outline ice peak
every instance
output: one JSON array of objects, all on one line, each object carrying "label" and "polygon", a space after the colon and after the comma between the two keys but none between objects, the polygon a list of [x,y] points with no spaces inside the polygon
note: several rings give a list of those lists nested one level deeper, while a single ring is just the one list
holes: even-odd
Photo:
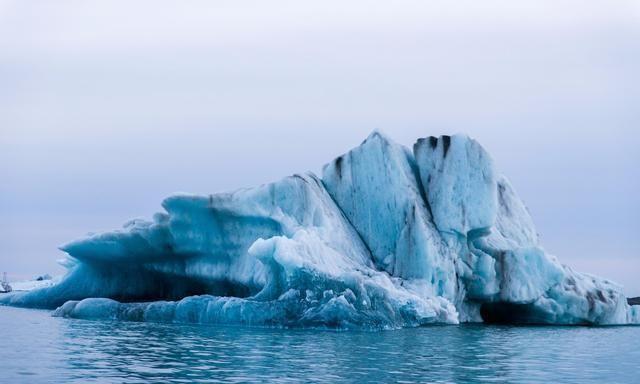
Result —
[{"label": "ice peak", "polygon": [[374,141],[378,141],[388,143],[394,143],[392,139],[387,136],[382,130],[378,129],[374,129],[361,144],[361,145],[367,143],[365,142]]},{"label": "ice peak", "polygon": [[630,307],[619,287],[604,279],[574,272],[540,248],[531,217],[507,180],[496,172],[491,157],[476,141],[464,135],[418,138],[411,151],[376,130],[361,144],[324,166],[321,179],[312,174],[295,175],[258,187],[204,196],[182,194],[169,197],[162,204],[166,212],[156,214],[152,221],[134,220],[118,230],[88,236],[60,247],[69,254],[67,276],[57,284],[39,290],[0,297],[0,304],[55,308],[57,316],[145,321],[249,324],[253,325],[382,329],[423,325],[428,323],[491,322],[566,324],[617,324],[640,323],[640,306]]}]

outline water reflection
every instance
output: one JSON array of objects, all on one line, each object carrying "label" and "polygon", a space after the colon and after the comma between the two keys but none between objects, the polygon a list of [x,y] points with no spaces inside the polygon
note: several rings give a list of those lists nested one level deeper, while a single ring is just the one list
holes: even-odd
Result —
[{"label": "water reflection", "polygon": [[433,382],[437,383],[482,382],[634,382],[640,352],[633,342],[640,334],[639,327],[593,328],[537,327],[438,326],[376,333],[265,329],[72,320],[51,318],[47,312],[0,308],[0,317],[7,325],[0,333],[7,347],[0,354],[0,369],[14,381],[45,382],[243,382]]}]

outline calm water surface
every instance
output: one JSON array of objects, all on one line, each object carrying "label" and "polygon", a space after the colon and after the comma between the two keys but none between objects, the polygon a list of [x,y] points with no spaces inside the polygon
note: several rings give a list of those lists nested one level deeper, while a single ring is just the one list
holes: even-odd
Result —
[{"label": "calm water surface", "polygon": [[602,327],[598,328],[473,326],[440,326],[373,333],[266,329],[121,322],[103,322],[52,318],[49,311],[42,311],[0,307],[0,382],[12,383],[67,382],[186,382],[324,382],[328,383],[393,382],[477,383],[486,382],[509,383],[640,383],[640,327]]}]

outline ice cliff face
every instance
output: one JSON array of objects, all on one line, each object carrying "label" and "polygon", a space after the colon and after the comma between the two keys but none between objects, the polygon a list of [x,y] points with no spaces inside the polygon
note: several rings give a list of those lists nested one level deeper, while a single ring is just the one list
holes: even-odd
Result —
[{"label": "ice cliff face", "polygon": [[68,275],[54,286],[0,298],[2,304],[55,309],[55,314],[66,317],[146,321],[244,324],[251,325],[381,329],[467,321],[550,324],[617,324],[640,323],[640,307],[631,307],[617,285],[603,279],[575,272],[541,249],[531,217],[507,180],[495,172],[491,158],[478,143],[463,135],[418,139],[412,152],[375,131],[359,146],[324,166],[322,180],[312,174],[297,175],[257,188],[205,196],[171,196],[162,203],[166,212],[156,214],[152,221],[131,220],[121,230],[90,236],[61,247],[68,255]]}]

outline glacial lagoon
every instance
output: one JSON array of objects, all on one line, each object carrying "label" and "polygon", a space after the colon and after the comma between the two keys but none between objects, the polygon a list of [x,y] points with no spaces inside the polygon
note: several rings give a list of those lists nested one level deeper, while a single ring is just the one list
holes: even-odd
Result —
[{"label": "glacial lagoon", "polygon": [[112,321],[94,321],[51,317],[51,311],[0,307],[0,341],[0,372],[5,383],[170,382],[270,382],[293,383],[306,382],[329,383],[381,382],[484,383],[635,383],[638,379],[640,326],[591,327],[458,325],[431,326],[378,332],[283,329]]}]

